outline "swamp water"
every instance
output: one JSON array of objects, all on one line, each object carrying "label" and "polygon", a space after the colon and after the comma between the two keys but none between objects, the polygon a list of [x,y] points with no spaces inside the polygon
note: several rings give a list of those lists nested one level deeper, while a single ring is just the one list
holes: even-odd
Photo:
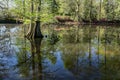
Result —
[{"label": "swamp water", "polygon": [[5,24],[1,24],[0,27],[0,80],[120,80],[120,26],[97,26],[93,25],[77,26],[55,26],[57,25],[42,26],[41,30],[43,34],[46,36],[42,39],[27,40],[24,36],[27,32],[27,28],[23,28],[26,26],[21,25]]}]

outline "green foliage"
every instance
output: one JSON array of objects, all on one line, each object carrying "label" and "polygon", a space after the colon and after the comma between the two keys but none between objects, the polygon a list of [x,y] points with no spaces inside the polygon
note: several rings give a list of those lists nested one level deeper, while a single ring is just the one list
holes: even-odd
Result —
[{"label": "green foliage", "polygon": [[116,15],[119,14],[118,8],[119,10],[118,6],[119,8],[119,4],[120,2],[116,0],[104,0],[104,6],[106,17],[108,20],[114,20],[115,18],[116,16],[116,18],[120,16]]},{"label": "green foliage", "polygon": [[[11,1],[14,5],[13,7],[9,8],[9,10],[6,9],[2,10],[1,16],[2,15],[9,17],[13,15],[19,19],[22,19],[26,24],[26,20],[31,20],[31,16],[35,22],[36,18],[37,17],[35,16],[40,17],[40,19],[43,23],[54,22],[55,22],[54,17],[58,15],[65,16],[69,16],[75,20],[78,21],[84,19],[89,21],[92,20],[98,20],[101,16],[101,20],[102,18],[106,18],[108,20],[120,20],[120,0],[40,0],[40,12],[36,11],[38,10],[39,3],[39,0],[13,0],[15,1]],[[5,2],[0,2],[0,7],[5,8],[5,4],[3,7],[3,3]],[[31,14],[31,5],[33,2],[33,11]]]},{"label": "green foliage", "polygon": [[53,14],[57,14],[58,12],[59,6],[56,1],[57,0],[51,0],[50,7],[50,9]]},{"label": "green foliage", "polygon": [[88,6],[90,6],[90,2],[87,1],[89,0],[85,0],[84,3],[84,14],[83,12],[84,16],[83,14],[84,19],[89,20],[90,20],[90,13],[89,15],[90,11],[90,7]]},{"label": "green foliage", "polygon": [[57,43],[59,40],[59,36],[57,36],[54,32],[52,33],[48,36],[48,40],[49,44],[53,45]]},{"label": "green foliage", "polygon": [[[111,13],[113,12],[112,7],[113,9],[113,4],[111,4],[110,0],[106,0],[104,1],[104,5],[106,16],[106,17],[108,20],[112,18],[112,14]],[[111,12],[111,10],[112,10],[112,11]]]},{"label": "green foliage", "polygon": [[[95,1],[94,0],[92,1],[91,0],[88,1],[88,0],[86,0],[84,1],[84,13],[83,13],[84,14],[83,17],[84,19],[86,19],[86,20],[96,20],[97,19],[97,7],[95,6]],[[94,4],[93,4],[93,1],[94,1]],[[92,4],[91,4],[92,3]]]}]

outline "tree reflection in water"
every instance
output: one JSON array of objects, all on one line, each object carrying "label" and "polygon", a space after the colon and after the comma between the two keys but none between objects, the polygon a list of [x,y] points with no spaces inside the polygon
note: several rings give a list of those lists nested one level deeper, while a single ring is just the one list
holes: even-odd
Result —
[{"label": "tree reflection in water", "polygon": [[[57,69],[55,70],[51,70],[51,68],[48,68],[52,66],[50,64],[49,66],[49,62],[50,60],[53,64],[54,63],[56,62],[56,58],[55,60],[56,57],[54,57],[55,55],[54,56],[52,52],[52,54],[50,53],[51,50],[54,51],[54,46],[53,48],[51,48],[49,47],[47,47],[47,52],[41,51],[41,48],[42,38],[39,38],[35,39],[30,39],[29,41],[31,45],[31,55],[30,57],[25,55],[25,57],[23,52],[22,54],[22,59],[18,58],[20,59],[18,59],[19,61],[18,65],[21,73],[21,75],[23,78],[24,79],[28,79],[37,80],[41,79],[42,80],[46,79],[53,80],[54,78],[53,74],[57,71]],[[47,60],[48,58],[49,60],[48,62]],[[49,49],[50,48],[50,51],[49,50]],[[21,54],[20,52],[19,54]]]},{"label": "tree reflection in water", "polygon": [[29,40],[31,44],[31,49],[32,55],[31,59],[32,57],[32,62],[31,60],[32,64],[32,68],[33,76],[33,80],[36,80],[36,78],[41,79],[42,79],[43,74],[42,73],[42,63],[41,50],[40,52],[41,48],[40,50],[41,46],[41,43],[42,39],[40,38],[36,39]]},{"label": "tree reflection in water", "polygon": [[[113,60],[112,60],[111,56],[112,57],[116,58],[117,61],[119,61],[119,58],[117,58],[116,54],[119,55],[118,52],[119,48],[120,50],[118,42],[118,37],[117,37],[120,33],[118,33],[117,29],[113,27],[112,30],[110,26],[108,27],[106,27],[100,28],[100,26],[96,27],[86,26],[88,27],[82,27],[79,29],[77,29],[79,33],[78,32],[79,36],[81,34],[83,35],[79,37],[78,40],[81,41],[76,44],[75,43],[76,35],[78,35],[74,32],[76,32],[74,29],[70,31],[67,31],[67,33],[62,33],[64,38],[62,38],[63,42],[64,42],[64,46],[61,46],[61,51],[63,51],[62,58],[66,69],[67,69],[74,74],[74,76],[78,77],[78,80],[80,79],[82,80],[86,79],[87,80],[91,79],[94,80],[103,80],[107,79],[108,80],[115,77],[116,76],[108,71],[110,71],[109,68],[111,66],[111,70],[115,70],[115,68],[112,68],[113,65],[112,64],[115,63],[116,65],[119,64],[119,63]],[[110,75],[114,75],[114,77],[110,77]],[[119,79],[119,77],[116,77],[116,79]],[[69,36],[73,35],[72,36],[72,37]],[[116,46],[116,48],[113,47]],[[111,64],[108,64],[110,63],[111,61]],[[119,70],[117,73],[118,74]],[[89,57],[86,57],[87,56]]]},{"label": "tree reflection in water", "polygon": [[[25,30],[27,29],[21,29],[21,27],[6,27],[5,34],[1,33],[0,37],[0,77],[2,77],[2,79],[9,79],[15,80],[19,79],[26,80],[74,80],[114,80],[112,79],[118,80],[120,79],[119,74],[120,76],[120,53],[119,55],[120,47],[120,29],[119,27],[109,26],[102,26],[86,25],[80,26],[82,25],[68,26],[56,26],[52,25],[52,26],[43,28],[43,33],[48,35],[47,37],[42,39],[38,39],[28,40],[20,36],[24,36]],[[6,32],[11,34],[6,36],[5,37]],[[3,78],[3,76],[7,77]],[[3,63],[6,62],[8,63]]]}]

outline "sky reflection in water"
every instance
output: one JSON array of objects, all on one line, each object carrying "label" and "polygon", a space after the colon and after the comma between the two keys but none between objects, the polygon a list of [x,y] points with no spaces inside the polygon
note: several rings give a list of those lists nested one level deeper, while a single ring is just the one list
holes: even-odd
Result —
[{"label": "sky reflection in water", "polygon": [[2,24],[4,25],[0,25],[0,79],[3,80],[56,80],[114,80],[119,80],[120,78],[120,53],[120,28],[117,26],[92,26],[88,25],[84,26],[55,26],[51,25],[42,27],[42,34],[47,35],[45,38],[41,39],[28,40],[23,37],[27,30],[27,29],[28,28],[24,29],[24,25],[18,25]]}]

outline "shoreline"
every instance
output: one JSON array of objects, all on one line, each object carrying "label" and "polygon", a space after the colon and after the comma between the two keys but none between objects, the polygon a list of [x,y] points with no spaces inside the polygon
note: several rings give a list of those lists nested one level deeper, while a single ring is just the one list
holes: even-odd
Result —
[{"label": "shoreline", "polygon": [[23,22],[16,20],[0,20],[0,24],[23,24]]},{"label": "shoreline", "polygon": [[100,23],[85,23],[81,22],[83,23],[73,22],[66,22],[64,23],[57,22],[53,23],[46,23],[42,25],[100,25],[105,26],[116,25],[120,25],[120,21],[119,23],[109,23],[103,22],[105,23],[101,22],[103,23],[98,22]]}]

